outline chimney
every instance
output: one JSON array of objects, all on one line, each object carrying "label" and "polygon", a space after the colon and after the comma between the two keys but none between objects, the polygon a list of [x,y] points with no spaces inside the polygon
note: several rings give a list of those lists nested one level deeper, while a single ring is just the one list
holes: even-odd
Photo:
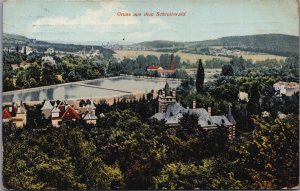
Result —
[{"label": "chimney", "polygon": [[210,117],[211,115],[211,107],[208,107],[208,111]]},{"label": "chimney", "polygon": [[196,109],[196,102],[197,101],[193,100],[193,107],[192,105],[193,109]]}]

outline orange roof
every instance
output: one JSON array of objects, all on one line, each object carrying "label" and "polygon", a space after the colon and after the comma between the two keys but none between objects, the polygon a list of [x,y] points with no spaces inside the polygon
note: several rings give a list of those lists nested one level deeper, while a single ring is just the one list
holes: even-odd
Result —
[{"label": "orange roof", "polygon": [[10,119],[12,117],[7,108],[6,107],[3,111],[3,119]]},{"label": "orange roof", "polygon": [[159,74],[160,73],[174,73],[176,71],[174,70],[157,70]]}]

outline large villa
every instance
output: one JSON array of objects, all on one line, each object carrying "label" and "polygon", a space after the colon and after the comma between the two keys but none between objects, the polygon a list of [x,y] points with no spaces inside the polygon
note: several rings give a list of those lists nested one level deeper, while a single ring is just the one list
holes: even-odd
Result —
[{"label": "large villa", "polygon": [[196,103],[197,102],[193,101],[193,108],[185,108],[176,102],[176,92],[174,88],[172,91],[167,81],[164,88],[159,94],[159,112],[153,115],[151,118],[159,120],[164,120],[167,125],[172,126],[178,126],[183,115],[186,114],[196,115],[198,118],[198,125],[202,127],[205,130],[212,130],[217,128],[223,126],[227,128],[229,132],[229,139],[235,139],[235,127],[236,123],[232,115],[230,107],[227,115],[213,116],[211,114],[211,107],[208,107],[208,111],[204,108],[196,108]]}]

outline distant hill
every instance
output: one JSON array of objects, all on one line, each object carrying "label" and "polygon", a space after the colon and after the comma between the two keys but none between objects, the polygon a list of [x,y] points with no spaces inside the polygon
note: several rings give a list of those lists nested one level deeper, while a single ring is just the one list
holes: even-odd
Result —
[{"label": "distant hill", "polygon": [[280,55],[282,56],[297,55],[299,54],[299,37],[295,36],[279,34],[263,34],[259,35],[237,36],[224,37],[213,40],[198,41],[192,42],[183,42],[161,41],[152,41],[137,43],[136,45],[144,46],[145,47],[150,48],[176,50],[182,50],[193,53],[197,53],[197,50],[207,48],[214,46],[221,46],[231,48],[237,48],[242,50]]},{"label": "distant hill", "polygon": [[[84,49],[89,50],[93,47],[90,45],[85,46],[85,45],[68,44],[58,43],[52,43],[45,41],[41,41],[33,39],[30,39],[24,36],[12,34],[8,34],[4,33],[3,36],[3,47],[9,47],[14,46],[12,47],[19,46],[29,46],[36,49],[40,52],[44,52],[45,51],[50,47],[51,47],[58,51],[76,52]],[[101,46],[93,46],[94,50],[98,50],[102,53],[107,54],[112,54],[115,52],[111,50],[104,48]]]}]

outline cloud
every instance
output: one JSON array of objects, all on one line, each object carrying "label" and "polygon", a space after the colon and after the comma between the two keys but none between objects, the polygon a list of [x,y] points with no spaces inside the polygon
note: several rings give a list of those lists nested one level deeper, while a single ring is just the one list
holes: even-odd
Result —
[{"label": "cloud", "polygon": [[117,27],[132,26],[136,26],[140,24],[140,20],[135,17],[123,17],[117,16],[117,12],[121,11],[123,12],[127,12],[124,5],[118,2],[114,1],[105,1],[100,3],[99,9],[89,9],[85,10],[83,14],[79,16],[72,18],[64,16],[44,17],[38,19],[33,22],[32,25],[35,29],[39,29],[43,27],[85,27],[83,26],[93,27],[101,31],[106,31],[111,30],[111,26]]},{"label": "cloud", "polygon": [[150,25],[157,25],[163,29],[171,28],[170,27],[170,25],[166,22],[159,18],[153,17],[154,18],[149,18],[148,23]]}]

